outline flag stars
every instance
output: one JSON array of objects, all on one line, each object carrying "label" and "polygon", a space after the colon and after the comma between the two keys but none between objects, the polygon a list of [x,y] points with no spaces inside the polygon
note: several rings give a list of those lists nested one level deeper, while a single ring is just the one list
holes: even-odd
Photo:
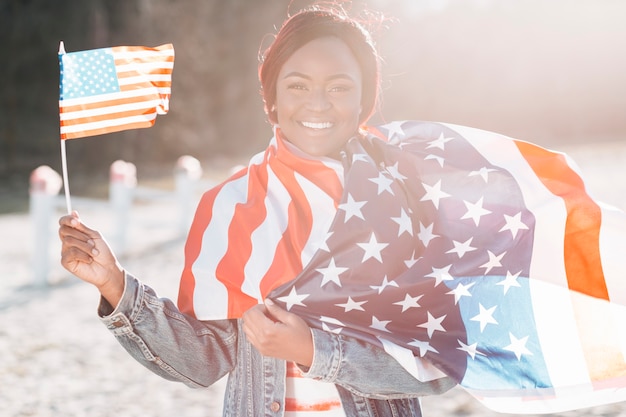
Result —
[{"label": "flag stars", "polygon": [[473,239],[471,236],[467,241],[463,242],[458,242],[453,240],[453,242],[454,248],[446,252],[447,253],[455,253],[458,255],[459,259],[463,257],[467,252],[470,252],[476,250],[476,248],[471,246],[471,243]]},{"label": "flag stars", "polygon": [[444,158],[441,157],[433,154],[429,154],[423,159],[426,160],[435,160],[443,169],[444,163]]},{"label": "flag stars", "polygon": [[424,247],[428,247],[430,241],[440,236],[433,234],[433,228],[434,224],[431,223],[429,226],[424,226],[420,221],[420,230],[417,236],[424,246]]},{"label": "flag stars", "polygon": [[450,275],[449,271],[452,265],[447,266],[442,268],[437,268],[433,267],[431,273],[424,276],[426,277],[435,278],[435,287],[439,285],[441,282],[446,281],[452,280],[454,278]]},{"label": "flag stars", "polygon": [[472,219],[477,227],[481,217],[491,213],[491,211],[483,208],[483,196],[475,203],[471,203],[467,201],[463,201],[468,211],[460,219]]},{"label": "flag stars", "polygon": [[476,171],[471,171],[469,174],[470,178],[472,176],[480,176],[484,181],[486,184],[488,181],[488,177],[490,172],[494,172],[497,170],[484,167],[483,167]]},{"label": "flag stars", "polygon": [[382,258],[381,251],[389,245],[388,243],[380,243],[378,242],[374,233],[372,233],[370,237],[370,241],[366,243],[358,243],[357,245],[362,248],[365,252],[362,261],[363,262],[371,258],[375,258],[377,260],[382,263]]},{"label": "flag stars", "polygon": [[520,283],[517,280],[517,279],[521,273],[521,271],[515,274],[512,274],[508,271],[505,279],[495,284],[498,285],[503,286],[504,295],[506,295],[508,291],[511,287],[521,287]]},{"label": "flag stars", "polygon": [[473,282],[466,285],[462,283],[459,283],[456,288],[452,290],[445,294],[453,294],[455,298],[455,305],[459,303],[458,302],[462,296],[470,296],[471,298],[471,294],[469,291],[470,288],[476,284]]},{"label": "flag stars", "polygon": [[369,182],[370,181],[378,185],[378,195],[380,195],[385,191],[393,195],[395,195],[390,185],[393,184],[393,180],[387,177],[383,172],[379,172],[379,176],[375,178],[369,178]]},{"label": "flag stars", "polygon": [[427,313],[428,319],[427,317],[427,322],[421,324],[416,327],[418,327],[427,329],[427,333],[430,339],[435,331],[440,331],[445,332],[445,328],[440,323],[445,319],[446,315],[441,316],[436,318],[429,312]]},{"label": "flag stars", "polygon": [[505,214],[504,217],[506,224],[498,231],[502,232],[507,230],[511,231],[512,236],[515,240],[517,234],[519,230],[527,230],[530,228],[521,221],[521,212],[519,212],[513,216],[509,216]]},{"label": "flag stars", "polygon": [[409,309],[412,308],[417,308],[421,307],[419,303],[418,304],[419,299],[423,297],[423,295],[419,295],[415,297],[410,296],[407,292],[403,301],[401,301],[393,303],[394,305],[398,305],[402,306],[402,312],[404,312]]},{"label": "flag stars", "polygon": [[474,343],[470,345],[468,345],[457,339],[458,344],[461,346],[457,348],[457,349],[467,353],[473,360],[478,353],[478,355],[487,356],[483,353],[478,351],[477,348],[477,343]]},{"label": "flag stars", "polygon": [[303,307],[307,306],[301,302],[306,299],[311,294],[297,294],[295,287],[292,287],[290,293],[286,296],[276,298],[278,300],[285,303],[288,311],[295,305],[303,306]]},{"label": "flag stars", "polygon": [[518,360],[521,360],[522,355],[532,355],[532,352],[526,348],[526,344],[529,336],[522,337],[524,338],[519,339],[511,333],[509,331],[510,344],[504,347],[503,349],[510,351],[514,353]]},{"label": "flag stars", "polygon": [[484,268],[485,268],[485,270],[484,274],[487,275],[493,268],[502,266],[501,262],[500,262],[506,253],[506,252],[501,253],[500,255],[496,255],[492,252],[488,250],[488,253],[489,261],[479,267]]},{"label": "flag stars", "polygon": [[391,177],[401,182],[407,179],[407,177],[402,174],[401,173],[399,169],[399,162],[397,162],[392,166],[387,166],[386,168],[387,172],[391,175]]},{"label": "flag stars", "polygon": [[425,356],[427,352],[440,353],[433,347],[432,347],[428,341],[422,341],[415,339],[407,344],[418,348],[420,353],[420,357],[424,357]]},{"label": "flag stars", "polygon": [[399,228],[398,233],[398,238],[405,232],[412,236],[413,236],[413,228],[411,219],[404,209],[405,208],[401,208],[400,217],[392,217],[391,219],[398,224]]},{"label": "flag stars", "polygon": [[368,302],[366,301],[355,302],[349,295],[347,302],[346,300],[346,303],[340,304],[336,304],[336,306],[344,308],[344,312],[348,312],[353,310],[364,311],[365,311],[362,305]]},{"label": "flag stars", "polygon": [[451,195],[446,193],[441,190],[441,179],[437,183],[432,186],[422,183],[423,186],[426,191],[425,195],[421,199],[420,201],[431,201],[437,210],[439,207],[439,203],[441,199],[449,197]]},{"label": "flag stars", "polygon": [[391,320],[379,320],[374,316],[372,316],[372,323],[369,327],[376,330],[387,332],[391,332],[386,327],[390,322],[391,324]]},{"label": "flag stars", "polygon": [[470,319],[472,321],[476,321],[480,323],[480,329],[481,333],[482,333],[487,324],[498,324],[498,322],[493,318],[493,314],[497,306],[494,306],[488,309],[487,309],[479,302],[479,314],[475,316]]},{"label": "flag stars", "polygon": [[450,141],[454,139],[452,138],[446,138],[442,132],[437,139],[430,142],[426,148],[426,149],[431,148],[437,148],[443,150],[445,150],[445,144]]},{"label": "flag stars", "polygon": [[322,281],[319,287],[322,287],[328,283],[333,282],[341,288],[341,282],[338,276],[350,268],[340,267],[336,267],[334,258],[330,258],[329,267],[316,269],[316,271],[321,273],[323,276]]},{"label": "flag stars", "polygon": [[379,286],[370,286],[370,288],[371,288],[378,291],[378,294],[382,294],[383,290],[390,286],[397,287],[399,287],[397,283],[394,281],[388,281],[388,280],[387,276],[385,276],[381,285]]},{"label": "flag stars", "polygon": [[359,202],[355,201],[351,194],[348,194],[347,199],[348,201],[339,205],[339,209],[345,211],[345,217],[344,222],[346,222],[353,217],[357,217],[363,220],[365,219],[361,211],[362,207],[368,202],[362,201]]}]

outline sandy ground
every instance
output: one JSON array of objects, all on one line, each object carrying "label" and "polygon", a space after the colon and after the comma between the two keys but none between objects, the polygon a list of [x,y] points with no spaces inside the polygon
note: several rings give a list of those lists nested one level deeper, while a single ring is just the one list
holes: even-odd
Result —
[{"label": "sandy ground", "polygon": [[[95,289],[66,273],[58,263],[59,245],[55,238],[56,224],[51,223],[52,237],[47,287],[34,284],[32,270],[33,234],[28,214],[0,215],[0,228],[3,238],[0,242],[0,372],[0,415],[14,417],[107,417],[111,416],[194,417],[220,416],[224,381],[207,390],[193,390],[157,377],[132,360],[99,322],[96,313],[98,295]],[[163,296],[176,299],[177,283],[182,264],[183,238],[178,231],[178,209],[171,201],[161,200],[157,203],[136,205],[132,211],[127,250],[122,259],[124,266],[156,289]],[[615,143],[565,149],[579,164],[588,180],[589,188],[599,199],[626,209],[626,144]],[[497,416],[459,389],[454,389],[444,395],[423,400],[425,417],[456,416]],[[105,203],[97,205],[77,201],[74,205],[86,222],[107,234],[113,230],[111,212]],[[626,403],[559,414],[560,416],[579,417],[585,416],[626,417]]]}]

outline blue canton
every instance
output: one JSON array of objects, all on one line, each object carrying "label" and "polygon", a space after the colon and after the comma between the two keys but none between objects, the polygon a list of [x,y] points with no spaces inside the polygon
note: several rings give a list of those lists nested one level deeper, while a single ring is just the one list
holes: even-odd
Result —
[{"label": "blue canton", "polygon": [[120,91],[113,54],[111,48],[102,48],[93,50],[67,53],[60,56],[61,77],[60,92],[60,100],[89,97],[104,94],[115,93]]}]

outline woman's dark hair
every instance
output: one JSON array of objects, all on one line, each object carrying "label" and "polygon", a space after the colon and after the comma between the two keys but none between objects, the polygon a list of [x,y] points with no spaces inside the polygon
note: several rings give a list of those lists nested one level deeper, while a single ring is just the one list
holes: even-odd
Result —
[{"label": "woman's dark hair", "polygon": [[374,112],[378,96],[380,80],[380,60],[374,44],[368,31],[357,21],[346,14],[342,9],[325,7],[315,5],[300,11],[287,19],[282,26],[271,45],[262,54],[259,69],[259,77],[261,84],[261,91],[268,120],[273,124],[277,123],[276,113],[273,108],[276,100],[276,90],[278,74],[284,64],[294,52],[309,42],[318,38],[332,36],[339,38],[348,46],[359,64],[362,75],[362,110],[360,123],[365,122]]}]

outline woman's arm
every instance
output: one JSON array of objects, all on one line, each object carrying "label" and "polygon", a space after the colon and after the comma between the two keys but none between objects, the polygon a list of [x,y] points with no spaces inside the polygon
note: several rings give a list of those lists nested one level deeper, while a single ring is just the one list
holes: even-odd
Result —
[{"label": "woman's arm", "polygon": [[182,382],[193,388],[208,387],[232,370],[235,365],[237,350],[237,323],[232,320],[221,320],[202,322],[180,313],[171,300],[157,297],[154,291],[130,275],[125,273],[125,287],[116,309],[103,297],[98,311],[102,321],[131,356],[151,371],[166,379]]}]

